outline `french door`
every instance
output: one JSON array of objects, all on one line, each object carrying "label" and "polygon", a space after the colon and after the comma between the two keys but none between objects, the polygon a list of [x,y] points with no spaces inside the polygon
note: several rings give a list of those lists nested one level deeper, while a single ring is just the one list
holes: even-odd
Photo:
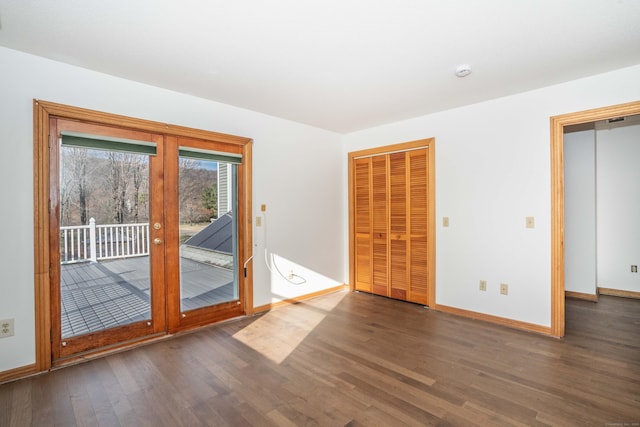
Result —
[{"label": "french door", "polygon": [[87,352],[117,346],[206,324],[245,313],[244,280],[240,273],[244,248],[238,219],[243,207],[237,202],[247,187],[239,171],[242,166],[242,147],[202,139],[165,134],[70,119],[51,117],[48,130],[55,137],[49,148],[50,206],[49,225],[51,352],[53,363]]}]

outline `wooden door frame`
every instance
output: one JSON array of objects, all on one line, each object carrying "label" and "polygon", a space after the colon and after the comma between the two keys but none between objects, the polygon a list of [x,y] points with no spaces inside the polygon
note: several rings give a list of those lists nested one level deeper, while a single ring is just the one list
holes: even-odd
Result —
[{"label": "wooden door frame", "polygon": [[564,226],[565,222],[564,213],[564,152],[563,143],[564,126],[581,124],[625,116],[640,114],[640,101],[627,103],[550,117],[551,137],[551,274],[551,335],[562,338],[565,334],[565,294],[564,271],[565,267],[564,244]]},{"label": "wooden door frame", "polygon": [[[35,373],[52,369],[51,320],[51,296],[50,292],[51,280],[49,237],[50,230],[49,217],[51,195],[49,170],[50,164],[50,155],[49,146],[53,143],[50,133],[50,118],[56,117],[160,134],[166,137],[183,137],[194,138],[237,147],[243,157],[243,166],[239,179],[245,187],[244,197],[239,202],[238,222],[241,229],[238,254],[240,266],[251,257],[253,244],[252,211],[252,140],[247,138],[151,121],[91,110],[40,100],[33,100],[34,120],[33,124],[34,140],[33,144],[34,190],[34,290],[35,312]],[[246,275],[239,276],[243,282],[245,314],[253,314],[253,268],[249,262]]]},{"label": "wooden door frame", "polygon": [[429,255],[427,260],[428,278],[427,306],[435,308],[436,300],[435,261],[436,257],[435,228],[435,137],[419,140],[367,149],[348,153],[348,206],[349,228],[349,284],[351,292],[355,290],[355,191],[355,171],[353,167],[354,160],[359,157],[372,156],[395,152],[406,151],[423,147],[427,147],[428,153],[428,196],[427,251]]}]

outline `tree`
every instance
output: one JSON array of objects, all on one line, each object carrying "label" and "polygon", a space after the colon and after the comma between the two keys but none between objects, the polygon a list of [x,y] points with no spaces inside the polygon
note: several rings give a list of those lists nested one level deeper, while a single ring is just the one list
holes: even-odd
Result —
[{"label": "tree", "polygon": [[[130,183],[138,179],[136,191],[140,189],[142,175],[140,166],[142,162],[140,154],[136,154],[120,152],[108,152],[108,159],[110,167],[110,171],[107,177],[107,181],[111,190],[112,212],[112,216],[114,223],[121,224],[125,223],[128,211],[132,210],[130,202],[127,198],[127,193]],[[138,202],[137,195],[134,204]],[[138,176],[133,170],[137,171]]]},{"label": "tree", "polygon": [[144,183],[148,183],[148,176],[145,175],[146,170],[145,166],[146,162],[144,162],[142,158],[134,158],[132,167],[133,189],[133,193],[132,197],[133,201],[133,222],[138,224],[139,218],[139,211],[141,202],[144,202],[144,199],[140,193],[141,187]]},{"label": "tree", "polygon": [[64,147],[61,151],[62,164],[61,173],[61,219],[64,224],[72,223],[72,218],[77,214],[79,223],[83,225],[88,224],[87,201],[89,193],[87,177],[89,172],[88,169],[88,150],[83,148],[73,147]]},{"label": "tree", "polygon": [[74,148],[74,151],[77,152],[77,160],[75,164],[75,169],[76,183],[78,191],[80,215],[80,223],[84,225],[88,224],[87,211],[87,184],[86,180],[87,176],[87,150]]},{"label": "tree", "polygon": [[207,222],[211,216],[211,210],[216,208],[205,206],[204,192],[211,187],[214,187],[214,192],[217,185],[216,171],[208,168],[205,162],[197,160],[185,158],[180,158],[179,165],[179,199],[180,221],[183,222],[194,223]]},{"label": "tree", "polygon": [[217,199],[218,193],[217,184],[215,183],[208,187],[203,190],[202,197],[203,207],[210,211],[210,217],[217,217],[218,203],[218,197]]}]

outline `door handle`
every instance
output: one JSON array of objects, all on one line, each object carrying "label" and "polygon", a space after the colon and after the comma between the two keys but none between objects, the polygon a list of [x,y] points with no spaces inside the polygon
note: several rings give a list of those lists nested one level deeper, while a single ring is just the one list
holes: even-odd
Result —
[{"label": "door handle", "polygon": [[153,242],[156,245],[160,245],[162,243],[162,239],[158,238],[155,238]]}]

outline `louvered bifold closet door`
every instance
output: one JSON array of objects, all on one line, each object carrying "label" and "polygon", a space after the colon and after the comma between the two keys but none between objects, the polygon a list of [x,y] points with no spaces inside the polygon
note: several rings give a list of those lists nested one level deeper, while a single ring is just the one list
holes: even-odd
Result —
[{"label": "louvered bifold closet door", "polygon": [[428,161],[427,148],[408,152],[408,168],[409,198],[408,202],[409,242],[409,289],[407,300],[422,304],[427,304],[428,288],[427,240],[428,222]]},{"label": "louvered bifold closet door", "polygon": [[353,159],[354,242],[355,289],[402,300],[428,305],[430,271],[428,258],[430,220],[429,189],[429,152],[427,147],[411,147],[406,150],[365,156]]},{"label": "louvered bifold closet door", "polygon": [[372,276],[371,272],[372,266],[371,223],[372,208],[371,203],[371,158],[363,158],[354,160],[354,198],[355,258],[355,289],[368,292],[372,291]]},{"label": "louvered bifold closet door", "polygon": [[389,154],[390,206],[390,221],[389,228],[390,234],[389,238],[390,248],[390,297],[407,300],[408,283],[407,268],[408,260],[407,233],[408,229],[407,206],[408,199],[407,194],[407,171],[406,152]]},{"label": "louvered bifold closet door", "polygon": [[388,164],[386,155],[372,156],[372,220],[373,254],[373,283],[372,292],[380,295],[389,296],[390,292],[389,288],[388,271],[388,203],[387,199],[388,195]]}]

